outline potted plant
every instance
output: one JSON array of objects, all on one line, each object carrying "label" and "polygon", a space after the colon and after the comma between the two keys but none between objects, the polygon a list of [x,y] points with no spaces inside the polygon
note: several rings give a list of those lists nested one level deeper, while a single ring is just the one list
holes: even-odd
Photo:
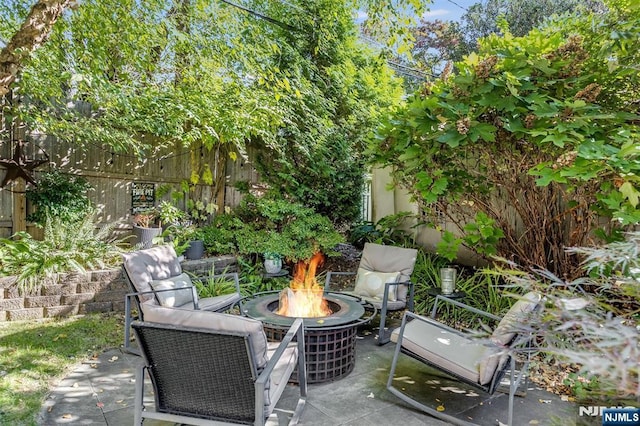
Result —
[{"label": "potted plant", "polygon": [[204,254],[204,244],[201,236],[201,232],[193,225],[188,221],[187,221],[169,225],[163,233],[162,235],[163,239],[173,245],[175,251],[178,256],[183,255],[186,259],[195,260],[202,258]]},{"label": "potted plant", "polygon": [[282,257],[279,253],[271,252],[264,252],[264,265],[266,273],[271,274],[276,274],[280,272],[282,268]]},{"label": "potted plant", "polygon": [[199,230],[194,227],[190,227],[191,229],[189,233],[184,237],[189,240],[189,244],[184,254],[186,258],[190,260],[194,260],[201,259],[204,254],[204,243]]},{"label": "potted plant", "polygon": [[187,213],[182,210],[173,204],[167,201],[162,201],[157,208],[158,212],[158,217],[160,221],[160,225],[165,229],[171,225],[177,225],[183,222],[187,219]]},{"label": "potted plant", "polygon": [[136,238],[135,245],[140,247],[142,249],[150,248],[153,244],[153,239],[161,234],[162,228],[156,225],[156,220],[157,214],[155,210],[147,210],[135,214],[133,218],[133,232]]}]

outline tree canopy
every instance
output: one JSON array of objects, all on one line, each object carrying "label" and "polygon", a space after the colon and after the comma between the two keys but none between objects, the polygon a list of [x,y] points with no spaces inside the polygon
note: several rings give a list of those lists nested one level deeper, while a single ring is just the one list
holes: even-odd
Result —
[{"label": "tree canopy", "polygon": [[[425,211],[442,213],[457,226],[461,236],[447,230],[439,247],[442,252],[454,253],[461,242],[482,255],[498,254],[525,266],[544,267],[564,277],[576,273],[579,260],[565,252],[566,247],[587,245],[595,235],[605,238],[617,238],[620,228],[640,222],[640,178],[637,104],[639,98],[637,64],[640,9],[619,1],[610,1],[608,12],[577,15],[554,20],[522,37],[513,36],[504,24],[501,35],[494,34],[480,40],[478,53],[470,55],[456,65],[456,73],[448,73],[435,83],[427,85],[386,121],[377,144],[371,148],[377,163],[393,167],[396,182],[407,188]],[[601,227],[603,217],[610,220],[600,232],[592,233]]]},{"label": "tree canopy", "polygon": [[[60,17],[48,41],[30,55],[12,91],[22,102],[5,105],[5,114],[18,117],[31,128],[83,146],[89,143],[104,146],[116,153],[125,151],[146,157],[156,147],[183,147],[219,150],[220,157],[244,155],[249,143],[265,152],[260,165],[268,184],[321,211],[330,212],[335,221],[353,220],[361,177],[346,194],[352,205],[341,211],[327,193],[341,181],[344,189],[362,170],[361,150],[383,110],[400,99],[401,89],[384,62],[358,43],[353,16],[356,6],[368,10],[371,22],[400,22],[423,8],[420,1],[404,0],[392,6],[369,0],[262,1],[258,0],[243,2],[241,7],[226,1],[182,0],[86,0]],[[0,4],[0,38],[15,35],[30,9],[31,1],[13,0]],[[216,184],[224,173],[223,167],[195,166],[190,183]],[[402,32],[393,30],[397,40],[403,39]]]}]

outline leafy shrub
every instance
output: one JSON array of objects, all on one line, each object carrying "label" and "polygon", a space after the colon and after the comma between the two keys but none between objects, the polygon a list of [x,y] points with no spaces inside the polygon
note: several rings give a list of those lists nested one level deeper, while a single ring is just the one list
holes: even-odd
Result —
[{"label": "leafy shrub", "polygon": [[200,228],[200,236],[203,241],[206,252],[212,254],[228,254],[237,252],[237,244],[236,240],[238,231],[244,226],[241,220],[233,214],[220,214],[215,216],[211,224]]},{"label": "leafy shrub", "polygon": [[343,241],[342,236],[336,231],[329,219],[300,204],[283,199],[258,198],[249,195],[244,198],[242,203],[235,212],[239,220],[243,223],[243,227],[238,229],[236,238],[239,254],[262,254],[266,252],[279,253],[288,261],[309,260],[313,254],[320,251],[326,254],[332,254],[334,246]]},{"label": "leafy shrub", "polygon": [[493,34],[480,40],[477,52],[458,62],[454,73],[443,72],[440,79],[426,85],[385,121],[372,151],[375,163],[393,169],[394,181],[403,186],[426,212],[431,212],[434,218],[432,225],[437,228],[442,216],[458,229],[461,239],[448,234],[444,248],[450,256],[462,244],[488,258],[495,252],[526,267],[544,267],[556,274],[571,279],[581,274],[579,258],[562,248],[586,244],[600,227],[603,234],[615,235],[617,229],[629,229],[640,221],[639,199],[638,122],[630,117],[636,114],[637,84],[638,73],[632,73],[630,63],[637,63],[637,55],[627,48],[638,39],[640,10],[617,5],[604,13],[551,19],[545,27],[533,30],[523,37],[513,37],[506,25],[501,28],[502,35]]},{"label": "leafy shrub", "polygon": [[564,281],[548,271],[540,270],[529,273],[514,269],[503,271],[503,276],[516,285],[537,290],[544,294],[546,299],[545,308],[540,317],[529,322],[526,331],[535,333],[541,351],[564,363],[578,366],[578,371],[567,379],[578,397],[587,398],[586,402],[598,405],[624,405],[640,398],[640,337],[638,331],[638,323],[640,308],[640,274],[638,254],[640,247],[640,232],[628,233],[625,241],[611,243],[601,247],[571,248],[571,252],[583,258],[583,272],[587,275],[572,281]]},{"label": "leafy shrub", "polygon": [[223,277],[215,277],[215,271],[213,266],[206,277],[200,277],[192,276],[192,281],[197,291],[199,298],[203,298],[214,297],[232,293],[236,291],[235,283],[230,279]]},{"label": "leafy shrub", "polygon": [[257,158],[257,165],[264,181],[273,188],[277,188],[278,193],[306,206],[327,217],[337,226],[352,223],[360,216],[364,183],[364,162],[356,152],[356,148],[342,138],[329,136],[325,145],[315,144],[311,147],[299,147],[300,140],[289,140],[283,141],[287,146],[285,155],[277,155],[272,152],[260,154]]},{"label": "leafy shrub", "polygon": [[362,248],[366,242],[409,247],[413,245],[413,239],[409,233],[405,230],[408,226],[408,221],[416,217],[410,212],[400,212],[395,214],[386,216],[382,218],[375,223],[368,221],[355,224],[349,231],[349,241],[358,248]]},{"label": "leafy shrub", "polygon": [[16,275],[18,279],[17,283],[22,292],[29,293],[34,291],[42,284],[43,279],[54,278],[56,274],[68,272],[83,272],[88,269],[101,269],[115,266],[121,263],[121,250],[116,242],[112,240],[109,236],[114,226],[104,226],[96,233],[92,215],[87,215],[82,221],[74,223],[68,222],[59,217],[49,217],[45,224],[43,241],[34,240],[27,232],[20,232],[9,238],[0,239],[0,274],[5,276]]},{"label": "leafy shrub", "polygon": [[36,187],[28,187],[26,195],[27,199],[36,206],[36,211],[28,215],[27,219],[40,226],[44,226],[48,216],[58,218],[68,222],[79,222],[93,209],[87,193],[94,188],[82,177],[68,174],[57,171],[43,172]]},{"label": "leafy shrub", "polygon": [[247,296],[263,292],[278,291],[288,287],[290,283],[290,278],[286,277],[280,277],[265,279],[263,275],[264,269],[261,263],[255,263],[248,259],[241,257],[238,258],[239,268],[239,273],[241,290],[242,294]]}]

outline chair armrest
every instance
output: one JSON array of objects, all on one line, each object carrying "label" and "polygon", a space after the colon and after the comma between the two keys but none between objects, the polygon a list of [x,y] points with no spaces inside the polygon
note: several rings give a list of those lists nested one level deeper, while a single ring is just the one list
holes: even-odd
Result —
[{"label": "chair armrest", "polygon": [[190,290],[192,294],[192,303],[195,310],[197,306],[194,296],[194,292],[196,291],[195,287],[191,285],[191,286],[158,290],[152,290],[141,292],[136,292],[128,293],[124,296],[128,299],[142,295],[148,294],[152,294],[155,296],[156,293],[159,293],[171,291],[186,290]]},{"label": "chair armrest", "polygon": [[457,329],[451,327],[443,323],[441,323],[432,318],[423,316],[410,311],[406,311],[403,315],[403,319],[398,340],[400,343],[404,330],[404,324],[410,321],[416,320],[427,323],[433,326],[446,331],[456,334],[460,336],[469,337],[469,334],[463,332]]},{"label": "chair armrest", "polygon": [[[293,338],[297,336],[298,358],[305,359],[304,338],[304,324],[302,318],[296,318],[273,355],[269,360],[255,382],[264,386],[268,380],[272,372],[280,358],[289,344],[292,342]],[[299,374],[300,378],[303,375]]]},{"label": "chair armrest", "polygon": [[500,321],[501,317],[479,309],[473,307],[458,301],[446,297],[442,295],[437,295],[432,309],[431,316],[432,319],[435,319],[437,312],[438,302],[442,302],[451,304],[455,306],[483,316],[491,319],[496,321]]},{"label": "chair armrest", "polygon": [[325,294],[328,292],[330,287],[331,277],[335,275],[336,276],[340,275],[344,276],[351,275],[356,275],[356,273],[354,272],[344,272],[332,271],[328,271],[326,274],[325,284],[324,288],[324,292]]}]

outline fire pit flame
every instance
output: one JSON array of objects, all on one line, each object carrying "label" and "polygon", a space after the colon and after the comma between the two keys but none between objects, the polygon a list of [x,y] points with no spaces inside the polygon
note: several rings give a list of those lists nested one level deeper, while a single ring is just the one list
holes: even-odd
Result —
[{"label": "fire pit flame", "polygon": [[284,289],[280,294],[279,299],[279,307],[276,313],[283,316],[310,318],[329,316],[332,312],[323,296],[323,287],[318,284],[316,278],[316,270],[324,261],[324,257],[321,252],[316,252],[308,262],[302,261],[298,262],[294,270],[294,276],[289,288]]}]

